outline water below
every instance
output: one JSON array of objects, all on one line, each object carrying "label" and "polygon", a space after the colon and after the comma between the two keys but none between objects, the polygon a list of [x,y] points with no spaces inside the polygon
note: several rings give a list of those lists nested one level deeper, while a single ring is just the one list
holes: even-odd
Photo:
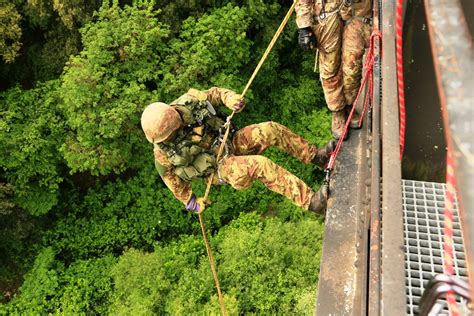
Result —
[{"label": "water below", "polygon": [[404,28],[404,63],[406,114],[407,118],[406,129],[405,150],[402,165],[402,178],[407,179],[438,182],[445,182],[446,145],[440,105],[426,19],[423,1],[417,0],[408,0]]}]

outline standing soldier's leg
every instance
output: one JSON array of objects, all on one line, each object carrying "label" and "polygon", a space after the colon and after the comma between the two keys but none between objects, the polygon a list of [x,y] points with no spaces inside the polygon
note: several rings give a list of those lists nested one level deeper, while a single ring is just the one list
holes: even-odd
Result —
[{"label": "standing soldier's leg", "polygon": [[236,189],[244,189],[250,187],[254,181],[259,180],[269,189],[286,197],[292,201],[296,205],[302,208],[314,211],[320,211],[324,208],[326,201],[326,197],[320,198],[320,193],[314,191],[300,179],[285,169],[279,166],[266,157],[259,155],[251,155],[247,156],[231,156],[223,159],[219,166],[219,177]]},{"label": "standing soldier's leg", "polygon": [[265,122],[263,123],[250,125],[240,130],[234,135],[233,142],[236,155],[254,155],[263,153],[269,146],[275,146],[296,158],[305,163],[314,163],[322,167],[328,158],[330,153],[333,149],[334,145],[333,143],[328,144],[325,148],[319,149],[300,136],[294,133],[286,127],[276,122]]},{"label": "standing soldier's leg", "polygon": [[[369,44],[371,30],[369,25],[361,21],[357,18],[353,18],[345,27],[343,35],[342,64],[345,99],[347,103],[347,109],[350,110],[356,97],[361,84],[363,61],[363,56],[365,49]],[[359,113],[354,112],[351,122],[351,127],[356,128],[358,125],[360,117]]]},{"label": "standing soldier's leg", "polygon": [[332,15],[326,19],[317,23],[313,29],[319,40],[319,44],[320,58],[319,62],[320,72],[320,78],[328,108],[332,113],[332,132],[334,137],[338,139],[342,133],[345,121],[345,113],[344,108],[346,103],[343,92],[343,82],[341,64],[342,34],[342,22],[338,15]]}]

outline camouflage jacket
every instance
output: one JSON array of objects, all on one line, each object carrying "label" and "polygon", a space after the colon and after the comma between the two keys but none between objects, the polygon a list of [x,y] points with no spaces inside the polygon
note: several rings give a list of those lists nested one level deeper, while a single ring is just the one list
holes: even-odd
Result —
[{"label": "camouflage jacket", "polygon": [[170,103],[179,113],[185,124],[184,128],[180,129],[172,143],[162,143],[154,145],[155,166],[164,182],[178,200],[186,204],[192,194],[191,179],[210,175],[216,168],[215,154],[216,148],[216,134],[225,121],[216,116],[208,114],[216,107],[228,104],[228,100],[236,94],[232,90],[214,87],[206,91],[199,91],[191,88],[187,93]]},{"label": "camouflage jacket", "polygon": [[372,0],[352,0],[352,17],[369,18],[371,18],[373,14],[372,9]]}]

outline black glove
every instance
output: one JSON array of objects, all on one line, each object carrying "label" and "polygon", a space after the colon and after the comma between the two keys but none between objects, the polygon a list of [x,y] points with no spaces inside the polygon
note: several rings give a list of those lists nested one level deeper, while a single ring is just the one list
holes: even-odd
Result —
[{"label": "black glove", "polygon": [[306,28],[302,28],[298,29],[298,43],[301,48],[306,51],[311,49],[316,48],[317,43],[316,38],[313,32],[310,27],[304,27]]}]

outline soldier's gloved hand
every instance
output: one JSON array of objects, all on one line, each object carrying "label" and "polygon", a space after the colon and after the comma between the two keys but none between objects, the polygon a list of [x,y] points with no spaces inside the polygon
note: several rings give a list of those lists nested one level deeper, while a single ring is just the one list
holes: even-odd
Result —
[{"label": "soldier's gloved hand", "polygon": [[205,203],[203,198],[196,198],[196,197],[193,193],[191,197],[189,200],[186,205],[186,210],[197,214],[202,213],[205,209]]},{"label": "soldier's gloved hand", "polygon": [[236,112],[238,112],[242,111],[245,105],[245,101],[243,97],[239,94],[235,94],[229,99],[227,103],[228,103],[227,106],[231,108]]},{"label": "soldier's gloved hand", "polygon": [[302,28],[298,29],[298,43],[301,48],[306,51],[311,49],[316,48],[317,43],[316,38],[311,28],[312,27],[304,27],[306,28]]}]

